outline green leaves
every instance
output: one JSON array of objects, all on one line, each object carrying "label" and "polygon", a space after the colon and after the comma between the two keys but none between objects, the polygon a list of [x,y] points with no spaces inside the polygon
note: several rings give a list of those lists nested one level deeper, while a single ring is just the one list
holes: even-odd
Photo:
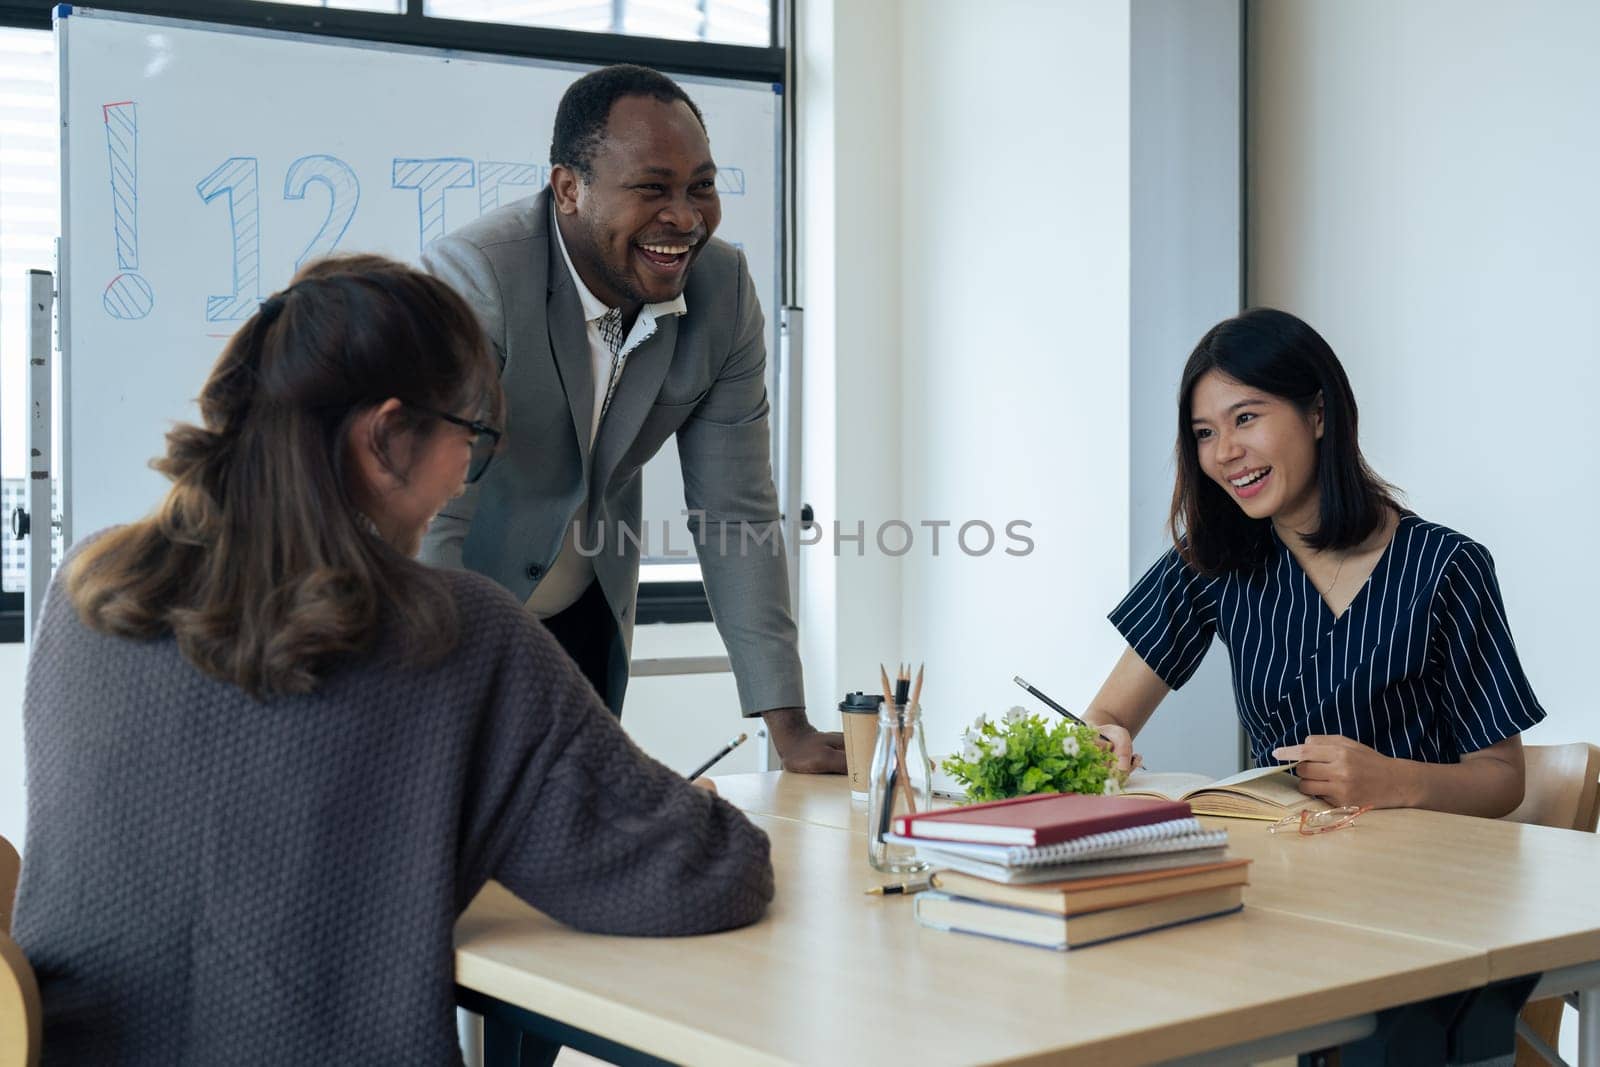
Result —
[{"label": "green leaves", "polygon": [[1106,791],[1107,780],[1115,778],[1118,788],[1124,776],[1114,770],[1114,756],[1100,746],[1095,728],[1057,719],[1047,722],[1029,714],[1023,708],[1013,707],[998,724],[982,716],[964,733],[962,752],[945,760],[942,766],[966,787],[969,800],[986,801],[1039,793],[1062,792],[1100,794]]}]

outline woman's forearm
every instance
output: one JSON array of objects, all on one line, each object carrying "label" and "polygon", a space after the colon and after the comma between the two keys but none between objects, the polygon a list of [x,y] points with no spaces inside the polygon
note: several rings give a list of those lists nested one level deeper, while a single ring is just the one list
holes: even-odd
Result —
[{"label": "woman's forearm", "polygon": [[1137,731],[1136,727],[1120,719],[1114,712],[1107,709],[1091,705],[1083,714],[1084,721],[1096,727],[1109,725],[1121,727],[1129,732],[1130,736],[1135,735]]},{"label": "woman's forearm", "polygon": [[1433,764],[1416,761],[1396,759],[1397,806],[1420,808],[1492,818],[1502,817],[1517,808],[1524,796],[1524,773],[1519,761],[1514,764],[1498,758],[1486,757],[1466,760],[1456,764]]}]

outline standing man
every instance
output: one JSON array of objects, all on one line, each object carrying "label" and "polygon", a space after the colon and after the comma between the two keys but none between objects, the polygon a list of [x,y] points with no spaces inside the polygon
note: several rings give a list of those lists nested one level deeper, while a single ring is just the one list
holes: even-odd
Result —
[{"label": "standing man", "polygon": [[619,716],[625,691],[637,594],[641,529],[641,469],[671,434],[677,437],[689,514],[710,605],[732,662],[744,715],[762,715],[787,770],[843,773],[842,736],[817,732],[807,720],[776,493],[771,476],[763,317],[743,253],[712,237],[721,218],[716,173],[701,113],[679,85],[654,70],[623,64],[589,73],[569,87],[557,108],[548,189],[483,216],[435,243],[424,255],[425,267],[460,291],[482,318],[500,359],[510,424],[505,455],[435,519],[422,548],[424,560],[480,571],[527,600]]}]

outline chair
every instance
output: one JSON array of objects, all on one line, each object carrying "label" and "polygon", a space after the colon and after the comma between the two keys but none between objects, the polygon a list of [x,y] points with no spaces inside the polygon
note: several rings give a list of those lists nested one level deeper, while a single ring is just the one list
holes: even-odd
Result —
[{"label": "chair", "polygon": [[1524,748],[1527,786],[1522,804],[1506,818],[1516,822],[1589,832],[1595,832],[1600,807],[1600,746],[1578,742],[1573,744],[1550,746],[1529,746]]},{"label": "chair", "polygon": [[11,916],[20,870],[20,858],[14,847],[2,836],[0,836],[0,933],[9,934],[11,927]]},{"label": "chair", "polygon": [[[1527,786],[1522,804],[1506,818],[1518,822],[1594,833],[1600,813],[1600,747],[1580,742],[1565,745],[1524,747]],[[1555,1052],[1564,1005],[1569,998],[1576,1008],[1575,998],[1550,997],[1526,1004],[1517,1023],[1516,1067],[1540,1067],[1547,1063],[1564,1063]]]},{"label": "chair", "polygon": [[4,837],[0,837],[0,1067],[34,1067],[39,1063],[42,1040],[42,1008],[38,986],[32,969],[19,947],[10,937],[10,920],[20,866],[18,854]]}]

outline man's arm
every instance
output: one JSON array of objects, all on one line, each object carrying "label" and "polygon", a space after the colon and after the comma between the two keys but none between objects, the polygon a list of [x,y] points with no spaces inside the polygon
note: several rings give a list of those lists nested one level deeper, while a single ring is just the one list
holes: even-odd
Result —
[{"label": "man's arm", "polygon": [[[461,238],[446,236],[429,246],[421,258],[424,268],[456,290],[476,313],[490,340],[502,371],[506,361],[503,301],[497,275],[488,260],[476,246]],[[463,569],[463,548],[476,507],[479,486],[466,485],[461,496],[449,502],[430,525],[423,538],[418,558],[431,565]]]},{"label": "man's arm", "polygon": [[753,282],[740,253],[738,257],[738,293],[733,349],[708,393],[677,434],[690,530],[694,534],[708,599],[731,660],[744,715],[763,714],[779,754],[788,770],[844,773],[843,735],[818,733],[806,719],[797,632],[790,606],[787,566],[777,495],[771,473],[769,411],[765,382],[764,322]]}]

